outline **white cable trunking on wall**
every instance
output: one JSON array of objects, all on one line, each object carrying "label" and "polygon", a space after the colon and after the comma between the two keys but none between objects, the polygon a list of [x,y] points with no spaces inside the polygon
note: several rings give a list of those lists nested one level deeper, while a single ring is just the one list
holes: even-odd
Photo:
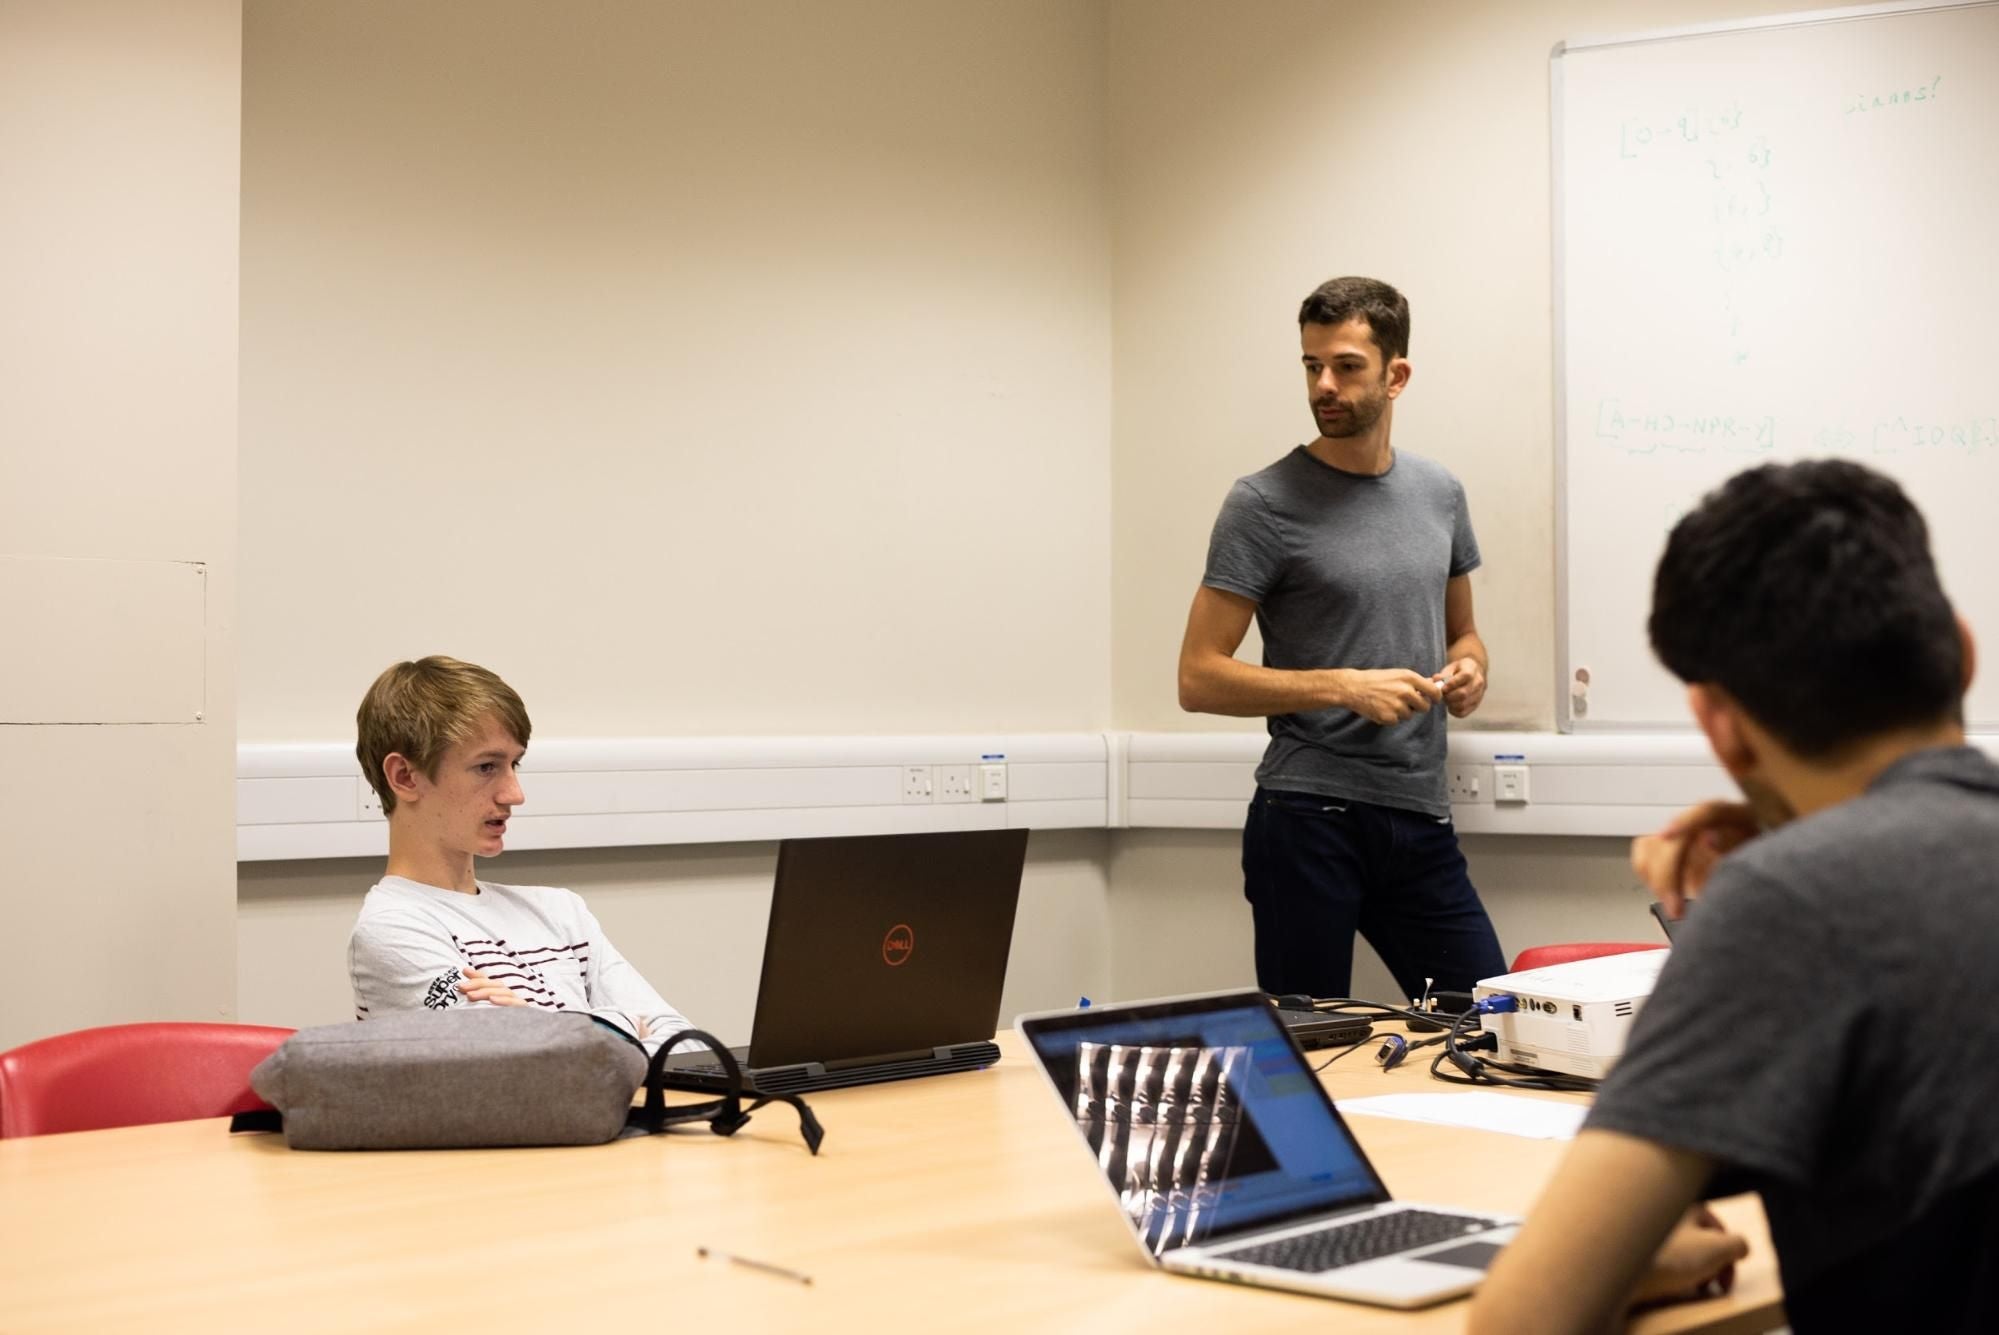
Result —
[{"label": "white cable trunking on wall", "polygon": [[[788,837],[996,828],[1102,828],[1107,824],[1105,740],[1102,733],[1003,736],[560,739],[535,742],[520,771],[526,798],[511,822],[508,845],[516,850],[771,840]],[[383,855],[387,848],[386,822],[349,746],[336,743],[242,744],[238,764],[238,857],[243,861]],[[997,799],[980,799],[990,783],[965,791],[933,780],[937,770],[989,775],[999,766],[1003,774]],[[905,782],[912,768],[931,772],[927,793]]]},{"label": "white cable trunking on wall", "polygon": [[[514,818],[508,846],[529,849],[733,842],[830,835],[989,828],[1240,829],[1266,739],[1261,732],[1092,732],[993,736],[557,739],[535,742],[521,772],[527,799]],[[1623,837],[1650,832],[1690,804],[1736,793],[1699,734],[1561,734],[1459,730],[1450,734],[1448,753],[1453,818],[1460,833]],[[387,828],[348,744],[241,744],[238,749],[238,857],[243,861],[383,855]],[[1527,800],[1507,800],[1493,776],[1502,766],[1516,777],[1505,788]],[[1999,737],[1972,739],[1999,757]],[[911,770],[928,772],[929,793],[912,780]],[[1002,766],[996,788],[985,776]]]}]

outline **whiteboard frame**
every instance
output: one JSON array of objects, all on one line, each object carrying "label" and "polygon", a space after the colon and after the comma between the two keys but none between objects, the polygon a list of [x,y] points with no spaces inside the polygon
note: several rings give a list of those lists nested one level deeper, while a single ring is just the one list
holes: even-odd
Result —
[{"label": "whiteboard frame", "polygon": [[1999,5],[1999,0],[1905,0],[1901,2],[1835,8],[1648,30],[1625,35],[1557,41],[1550,54],[1551,254],[1554,414],[1555,581],[1557,650],[1555,679],[1557,732],[1645,733],[1692,730],[1692,720],[1641,722],[1596,722],[1575,717],[1570,689],[1574,673],[1570,627],[1568,512],[1566,336],[1566,279],[1564,238],[1563,101],[1562,58],[1569,53],[1717,35],[1730,32],[1769,30],[1868,20],[1896,15],[1984,8]]}]

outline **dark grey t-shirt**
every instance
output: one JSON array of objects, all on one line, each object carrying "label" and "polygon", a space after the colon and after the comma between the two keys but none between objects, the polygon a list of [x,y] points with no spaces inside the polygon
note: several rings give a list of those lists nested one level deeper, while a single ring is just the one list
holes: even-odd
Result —
[{"label": "dark grey t-shirt", "polygon": [[[1441,464],[1397,450],[1387,473],[1371,476],[1335,470],[1301,446],[1268,468],[1239,480],[1227,496],[1213,530],[1203,584],[1255,601],[1265,666],[1291,670],[1405,668],[1430,676],[1445,666],[1445,584],[1481,564],[1462,487]],[[1357,800],[1441,816],[1449,813],[1445,781],[1446,711],[1439,705],[1397,725],[1379,726],[1344,708],[1275,716],[1267,723],[1271,739],[1256,776],[1261,786]]]},{"label": "dark grey t-shirt", "polygon": [[1822,1329],[1999,1330],[1999,1001],[1999,767],[1971,748],[1943,748],[1907,757],[1881,775],[1865,795],[1760,837],[1723,861],[1685,925],[1587,1124],[1699,1152],[1724,1165],[1713,1192],[1761,1191],[1781,1264],[1790,1323],[1802,1335]]}]

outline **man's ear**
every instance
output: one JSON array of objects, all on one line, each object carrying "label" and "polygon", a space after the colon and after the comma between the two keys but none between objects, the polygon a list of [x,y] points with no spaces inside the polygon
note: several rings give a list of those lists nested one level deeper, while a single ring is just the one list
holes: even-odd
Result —
[{"label": "man's ear", "polygon": [[382,761],[383,775],[399,805],[417,800],[419,794],[419,772],[403,754],[393,751]]},{"label": "man's ear", "polygon": [[1687,688],[1689,706],[1718,760],[1733,777],[1755,769],[1759,759],[1755,744],[1743,722],[1740,706],[1726,693],[1711,685],[1695,683]]},{"label": "man's ear", "polygon": [[1389,360],[1386,370],[1387,392],[1390,399],[1397,398],[1406,387],[1413,372],[1412,364],[1406,358],[1396,357]]},{"label": "man's ear", "polygon": [[1960,614],[1956,619],[1961,645],[1962,669],[1962,689],[1967,696],[1975,676],[1976,660],[1976,643],[1971,629],[1967,621]]}]

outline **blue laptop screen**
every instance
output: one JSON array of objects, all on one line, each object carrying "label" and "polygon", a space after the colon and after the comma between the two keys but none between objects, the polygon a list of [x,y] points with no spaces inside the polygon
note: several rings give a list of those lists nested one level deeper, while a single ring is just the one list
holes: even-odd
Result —
[{"label": "blue laptop screen", "polygon": [[1252,994],[1241,997],[1108,1008],[1029,1020],[1023,1028],[1120,1201],[1128,1220],[1155,1254],[1316,1212],[1385,1200],[1388,1194],[1266,1003]]}]

